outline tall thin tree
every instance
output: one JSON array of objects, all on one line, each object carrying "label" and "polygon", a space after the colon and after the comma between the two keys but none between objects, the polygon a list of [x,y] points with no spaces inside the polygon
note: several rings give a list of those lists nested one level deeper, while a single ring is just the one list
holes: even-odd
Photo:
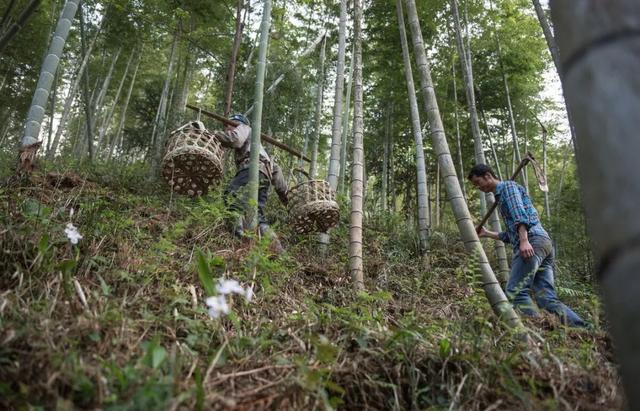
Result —
[{"label": "tall thin tree", "polygon": [[3,31],[0,37],[0,52],[1,54],[11,40],[26,23],[28,19],[32,16],[41,2],[41,0],[30,0],[30,1],[22,12],[9,28]]},{"label": "tall thin tree", "polygon": [[52,159],[55,155],[63,133],[66,128],[67,122],[71,113],[73,102],[76,97],[77,91],[84,76],[84,70],[87,68],[89,59],[101,31],[102,24],[104,20],[101,20],[94,36],[85,54],[81,59],[81,63],[75,73],[67,94],[63,108],[53,141],[49,150],[47,153],[47,159]]},{"label": "tall thin tree", "polygon": [[349,239],[349,266],[353,285],[356,291],[364,291],[364,281],[362,235],[364,187],[364,150],[363,135],[364,131],[363,100],[362,25],[363,19],[362,0],[354,0],[353,7],[354,23],[354,67],[353,71],[354,93],[353,143],[353,151],[351,185],[351,205]]},{"label": "tall thin tree", "polygon": [[467,198],[465,185],[464,184],[464,170],[462,154],[460,126],[459,121],[458,108],[457,85],[455,65],[455,56],[453,56],[452,61],[452,76],[453,82],[454,104],[454,109],[453,107],[456,133],[457,154],[459,167],[459,172],[460,184],[464,198]]},{"label": "tall thin tree", "polygon": [[345,183],[347,172],[346,162],[347,158],[347,150],[349,138],[349,122],[351,111],[351,94],[353,87],[354,55],[354,49],[352,49],[349,76],[346,85],[346,92],[344,110],[342,130],[343,129],[342,135],[344,136],[341,142],[341,161],[340,174],[339,191],[341,194],[345,194]]},{"label": "tall thin tree", "polygon": [[40,129],[53,79],[62,55],[62,51],[74,17],[78,7],[79,0],[67,0],[60,16],[46,56],[42,66],[39,78],[26,121],[24,133],[21,143],[22,149],[20,161],[23,168],[29,168],[33,162],[37,150],[40,145],[39,138]]},{"label": "tall thin tree", "polygon": [[346,0],[340,0],[340,15],[338,41],[338,54],[336,66],[336,78],[334,98],[332,136],[330,159],[327,179],[332,189],[336,191],[338,183],[338,177],[340,173],[340,154],[342,126],[342,118],[343,114],[342,105],[344,82],[345,51],[346,45],[346,31],[347,9]]},{"label": "tall thin tree", "polygon": [[[457,4],[457,0],[450,1],[455,28],[457,44],[460,57],[465,86],[468,109],[472,132],[474,140],[475,156],[475,160],[476,164],[482,164],[486,163],[477,112],[472,68],[469,47],[464,45]],[[502,282],[506,283],[509,273],[509,268],[504,244],[500,241],[495,241],[495,250]],[[485,193],[484,195],[480,194],[481,204],[481,214],[485,215],[487,207],[487,203],[492,204],[495,200],[493,193]],[[499,232],[501,231],[500,223],[496,211],[490,214],[489,224],[492,230]]]},{"label": "tall thin tree", "polygon": [[98,146],[102,148],[102,143],[106,134],[107,130],[110,126],[116,109],[117,104],[120,100],[120,96],[125,81],[128,75],[130,66],[134,56],[139,49],[136,47],[134,47],[127,61],[124,72],[116,90],[116,92],[112,102],[111,107],[107,112],[103,119],[99,128]]},{"label": "tall thin tree", "polygon": [[156,115],[156,119],[152,131],[151,140],[153,145],[150,149],[152,154],[152,175],[158,175],[159,172],[162,153],[166,136],[162,135],[165,126],[169,96],[169,88],[171,83],[173,72],[173,67],[175,63],[176,50],[180,35],[180,28],[177,28],[173,38],[169,58],[167,71],[164,82]]},{"label": "tall thin tree", "polygon": [[[225,101],[224,108],[224,116],[227,117],[230,112],[232,103],[233,91],[235,79],[236,64],[242,38],[242,34],[244,27],[244,20],[241,16],[244,0],[237,0],[236,9],[235,34],[227,73],[224,100]],[[245,13],[245,19],[246,17],[246,11]]]},{"label": "tall thin tree", "polygon": [[324,89],[324,68],[326,52],[326,36],[324,37],[320,53],[317,75],[316,101],[315,116],[315,126],[312,138],[312,146],[310,170],[309,175],[312,180],[316,177],[318,165],[318,154],[321,126],[322,112]]},{"label": "tall thin tree", "polygon": [[388,169],[390,150],[390,126],[392,114],[392,108],[390,104],[386,110],[385,117],[384,135],[383,148],[383,161],[381,183],[381,205],[382,211],[387,211],[388,205],[388,178],[389,174]]},{"label": "tall thin tree", "polygon": [[[331,188],[334,192],[337,190],[339,174],[340,174],[340,155],[342,132],[342,103],[344,83],[344,72],[345,58],[347,7],[346,0],[340,0],[339,32],[338,37],[338,53],[336,67],[336,77],[334,97],[333,117],[331,147],[327,180]],[[328,233],[320,233],[319,241],[324,251],[324,245],[329,244],[329,237]]]},{"label": "tall thin tree", "polygon": [[[541,128],[542,135],[543,153],[543,165],[542,170],[544,175],[547,176],[547,141],[548,133],[547,129],[541,121],[538,118],[537,120]],[[544,203],[545,215],[549,223],[551,220],[551,216],[549,198],[548,191],[544,191]]]},{"label": "tall thin tree", "polygon": [[125,122],[126,118],[126,114],[129,103],[135,83],[136,78],[137,74],[142,58],[142,48],[140,47],[139,49],[137,62],[135,66],[131,80],[129,86],[127,94],[121,108],[119,123],[114,134],[111,138],[108,156],[109,160],[112,156],[115,149],[119,143],[122,148],[122,136]]},{"label": "tall thin tree", "polygon": [[[94,156],[93,133],[93,126],[92,105],[91,103],[93,99],[89,92],[90,85],[89,71],[87,67],[84,72],[84,79],[82,91],[84,102],[86,133],[86,142],[90,161],[93,161]],[[79,18],[80,22],[81,52],[83,58],[87,53],[86,40],[84,18],[84,14],[82,8],[82,2],[80,5],[80,14]],[[84,156],[84,153],[80,154]]]},{"label": "tall thin tree", "polygon": [[465,200],[462,193],[446,138],[431,77],[429,65],[426,54],[416,8],[414,0],[406,0],[407,12],[413,40],[414,54],[421,81],[421,89],[424,101],[424,106],[430,126],[430,132],[433,144],[441,169],[450,204],[467,251],[476,257],[482,278],[483,288],[494,312],[510,326],[519,329],[523,328],[522,322],[507,299],[490,265],[477,235]]},{"label": "tall thin tree", "polygon": [[406,33],[402,0],[396,0],[396,7],[404,65],[405,77],[407,85],[407,92],[409,101],[411,122],[415,143],[416,156],[417,188],[418,218],[418,230],[420,242],[420,248],[423,255],[426,255],[429,247],[428,243],[429,239],[429,219],[430,215],[429,204],[429,197],[423,145],[422,131],[422,127],[419,114],[416,93],[413,77]]},{"label": "tall thin tree", "polygon": [[[468,56],[470,53],[464,43],[463,34],[458,11],[457,0],[450,0],[451,8],[453,19],[457,45],[461,63],[466,96],[467,106],[471,130],[474,141],[474,158],[476,163],[486,163],[484,153],[484,151],[477,113],[472,68]],[[480,195],[481,214],[485,214],[487,208],[485,196]]]},{"label": "tall thin tree", "polygon": [[[556,40],[549,24],[548,20],[539,0],[532,0],[535,10],[551,55],[558,75],[560,75],[560,54]],[[573,122],[571,111],[566,100],[565,101],[565,105],[572,141],[575,148],[576,146],[576,141],[574,121]]]},{"label": "tall thin tree", "polygon": [[246,211],[246,219],[250,229],[256,229],[258,221],[258,211],[257,207],[258,203],[259,177],[259,159],[261,148],[261,129],[264,89],[264,81],[266,65],[270,25],[271,25],[271,10],[272,4],[271,0],[264,0],[263,7],[263,13],[260,31],[260,40],[258,54],[258,59],[256,69],[256,77],[254,95],[254,104],[255,108],[253,113],[250,156],[249,179],[248,187],[249,189],[249,205]]}]

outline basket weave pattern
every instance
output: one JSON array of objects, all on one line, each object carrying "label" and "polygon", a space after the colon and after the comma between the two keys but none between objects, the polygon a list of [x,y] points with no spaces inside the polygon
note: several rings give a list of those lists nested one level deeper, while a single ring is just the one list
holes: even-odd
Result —
[{"label": "basket weave pattern", "polygon": [[180,194],[195,196],[206,194],[209,188],[220,181],[222,174],[222,166],[223,150],[217,139],[205,128],[203,123],[195,121],[186,124],[172,132],[168,141],[162,163],[163,176],[174,191]]},{"label": "basket weave pattern", "polygon": [[328,182],[321,180],[311,180],[299,184],[291,188],[288,193],[289,201],[289,215],[290,221],[294,229],[297,233],[318,232],[324,232],[338,224],[339,216],[339,206],[335,199],[335,194]]}]

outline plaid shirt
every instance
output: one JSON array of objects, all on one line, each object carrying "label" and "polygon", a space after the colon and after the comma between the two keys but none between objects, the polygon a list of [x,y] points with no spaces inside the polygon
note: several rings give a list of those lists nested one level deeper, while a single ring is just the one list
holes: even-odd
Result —
[{"label": "plaid shirt", "polygon": [[529,237],[538,235],[550,238],[548,234],[541,225],[538,214],[524,188],[515,182],[510,180],[499,182],[496,187],[495,196],[498,203],[500,213],[506,225],[506,231],[499,233],[500,240],[506,243],[512,243],[514,252],[519,251],[519,243],[518,226],[523,223],[527,228]]}]

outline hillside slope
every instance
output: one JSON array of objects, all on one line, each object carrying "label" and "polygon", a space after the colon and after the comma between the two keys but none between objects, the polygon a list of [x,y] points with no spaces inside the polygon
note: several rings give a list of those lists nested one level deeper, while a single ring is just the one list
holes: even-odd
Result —
[{"label": "hillside slope", "polygon": [[[323,256],[317,249],[314,236],[297,236],[286,230],[283,210],[272,207],[271,215],[288,251],[282,258],[270,255],[265,241],[232,239],[225,226],[225,208],[215,193],[200,201],[168,196],[165,188],[144,183],[143,170],[103,168],[77,175],[36,173],[29,182],[12,182],[0,188],[0,409],[56,409],[332,409],[617,409],[623,405],[610,343],[603,330],[587,331],[567,329],[549,316],[527,323],[539,346],[525,347],[493,317],[478,282],[472,258],[467,257],[454,232],[433,232],[430,269],[425,268],[414,253],[414,237],[395,216],[372,216],[365,227],[365,265],[368,294],[353,295],[347,272],[347,212],[333,234],[331,247]],[[209,318],[204,300],[206,296],[199,276],[209,271],[213,276],[235,279],[245,286],[254,285],[255,295],[251,302],[235,297],[229,315],[220,319]],[[601,316],[596,296],[589,288],[570,288],[561,297],[597,325]],[[63,229],[71,221],[83,238],[72,246]]]}]

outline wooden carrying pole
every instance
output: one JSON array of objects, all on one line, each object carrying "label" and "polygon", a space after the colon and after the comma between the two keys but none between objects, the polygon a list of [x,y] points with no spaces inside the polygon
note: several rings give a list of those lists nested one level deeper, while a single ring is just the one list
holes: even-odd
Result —
[{"label": "wooden carrying pole", "polygon": [[[310,158],[295,150],[291,148],[277,140],[263,133],[261,133],[262,140],[275,146],[291,154],[308,162],[311,162]],[[201,113],[207,116],[215,119],[229,125],[237,126],[239,123],[235,121],[227,119],[227,118],[218,114],[205,110],[193,105],[187,103],[186,107],[193,110]]]}]

